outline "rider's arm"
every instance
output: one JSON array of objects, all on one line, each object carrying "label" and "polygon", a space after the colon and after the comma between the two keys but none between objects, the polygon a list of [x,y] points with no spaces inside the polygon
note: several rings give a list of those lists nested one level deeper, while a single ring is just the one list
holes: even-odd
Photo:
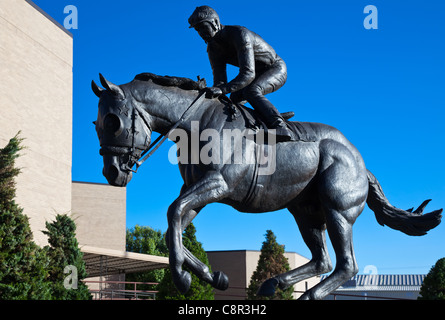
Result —
[{"label": "rider's arm", "polygon": [[219,56],[217,52],[213,52],[214,51],[209,48],[208,52],[209,58],[209,59],[213,73],[213,86],[218,87],[225,85],[227,82],[227,75],[226,62],[221,58]]},{"label": "rider's arm", "polygon": [[241,28],[233,37],[234,44],[236,48],[239,67],[239,74],[235,78],[222,88],[223,93],[229,93],[237,91],[249,85],[255,78],[255,54],[253,46],[252,40],[247,29]]}]

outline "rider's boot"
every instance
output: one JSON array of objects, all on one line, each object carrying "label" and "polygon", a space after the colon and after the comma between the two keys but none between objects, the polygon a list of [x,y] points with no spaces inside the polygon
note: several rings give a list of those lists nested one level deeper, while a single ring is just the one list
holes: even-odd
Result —
[{"label": "rider's boot", "polygon": [[291,141],[295,141],[294,135],[292,131],[288,127],[285,121],[279,112],[276,108],[268,99],[263,96],[259,99],[256,99],[250,103],[260,114],[267,127],[275,130],[276,140],[278,142]]},{"label": "rider's boot", "polygon": [[284,120],[281,116],[279,116],[271,123],[267,124],[268,128],[273,129],[275,130],[276,140],[277,142],[294,141],[296,141],[292,132],[288,127]]}]

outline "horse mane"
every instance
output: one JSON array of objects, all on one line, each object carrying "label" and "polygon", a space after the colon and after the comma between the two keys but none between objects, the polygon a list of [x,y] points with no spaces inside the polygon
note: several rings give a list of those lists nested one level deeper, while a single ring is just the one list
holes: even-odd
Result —
[{"label": "horse mane", "polygon": [[151,80],[154,83],[163,86],[173,87],[177,87],[184,90],[200,90],[206,88],[206,83],[205,79],[200,79],[198,76],[198,82],[191,79],[182,77],[165,76],[161,76],[150,73],[142,73],[135,76],[134,80],[147,81]]}]

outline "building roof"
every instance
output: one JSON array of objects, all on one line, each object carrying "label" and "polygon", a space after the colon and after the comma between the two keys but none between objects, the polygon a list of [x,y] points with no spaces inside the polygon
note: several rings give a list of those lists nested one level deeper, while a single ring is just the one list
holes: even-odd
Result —
[{"label": "building roof", "polygon": [[[336,290],[339,291],[419,291],[424,279],[426,275],[416,274],[407,274],[393,275],[368,274],[364,275],[356,275]],[[324,275],[321,280],[323,280],[328,276]]]},{"label": "building roof", "polygon": [[168,267],[168,257],[163,257],[150,255],[123,251],[100,248],[88,246],[82,246],[81,249],[86,266],[86,271],[89,277],[95,277],[116,274],[140,272],[164,268]]},{"label": "building roof", "polygon": [[[257,250],[241,249],[235,249],[233,250],[214,250],[206,251],[206,253],[217,253],[215,254],[222,253],[243,252],[248,253],[253,253],[251,252],[257,253],[261,253],[261,250]],[[284,253],[286,254],[295,255],[305,259],[309,260],[308,258],[298,253],[291,251],[285,251]]]},{"label": "building roof", "polygon": [[55,25],[63,31],[72,38],[73,38],[73,34],[65,28],[58,22],[31,0],[25,0],[27,3],[33,7],[39,12],[43,15]]}]

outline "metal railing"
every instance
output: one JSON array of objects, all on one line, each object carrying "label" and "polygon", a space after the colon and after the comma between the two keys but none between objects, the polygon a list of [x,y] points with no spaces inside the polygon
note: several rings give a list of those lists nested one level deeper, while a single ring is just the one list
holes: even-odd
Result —
[{"label": "metal railing", "polygon": [[337,293],[330,293],[329,296],[333,296],[333,300],[338,300],[337,296],[341,297],[341,296],[345,297],[354,298],[361,298],[359,299],[352,299],[355,300],[377,300],[375,299],[382,300],[415,300],[417,299],[412,299],[396,297],[395,297],[375,296],[366,294],[366,295],[351,294]]},{"label": "metal railing", "polygon": [[[93,296],[93,300],[155,300],[158,291],[154,290],[139,290],[136,288],[140,285],[157,285],[160,283],[148,282],[139,282],[117,281],[105,281],[83,280],[84,284],[99,284],[99,289],[90,289],[90,292]],[[132,290],[125,289],[125,285],[134,285]]]},{"label": "metal railing", "polygon": [[[333,300],[338,300],[337,297],[341,297],[352,298],[351,300],[373,300],[377,299],[382,300],[417,300],[415,299],[404,298],[396,297],[392,297],[378,296],[370,295],[366,294],[366,295],[339,293],[334,292],[329,294],[329,296],[333,296]],[[243,293],[235,294],[237,293],[228,293],[218,292],[218,295],[228,297],[244,298],[245,300],[247,297],[247,289],[248,288],[231,286],[227,289],[234,289],[243,290]],[[299,294],[297,293],[301,294],[305,293],[305,291],[301,291],[295,290],[293,292]],[[355,299],[358,298],[360,299]]]},{"label": "metal railing", "polygon": [[[143,285],[157,285],[160,283],[148,282],[137,282],[115,281],[103,281],[83,280],[84,283],[89,284],[99,284],[100,288],[98,289],[90,289],[90,292],[93,296],[94,300],[155,300],[158,292],[157,290],[137,290],[138,286]],[[412,299],[380,296],[351,294],[339,293],[334,292],[329,295],[333,297],[333,300],[337,300],[337,297],[344,297],[363,300],[372,300],[376,299],[385,300],[416,300]],[[229,297],[228,296],[236,298],[247,298],[247,293],[246,295],[247,288],[241,287],[230,287],[227,289],[234,289],[243,290],[243,294],[223,293],[219,293],[219,295]],[[133,290],[118,288],[115,288],[119,286],[125,288],[126,285],[133,285]],[[295,290],[294,293],[303,293],[306,291],[299,291]]]}]

